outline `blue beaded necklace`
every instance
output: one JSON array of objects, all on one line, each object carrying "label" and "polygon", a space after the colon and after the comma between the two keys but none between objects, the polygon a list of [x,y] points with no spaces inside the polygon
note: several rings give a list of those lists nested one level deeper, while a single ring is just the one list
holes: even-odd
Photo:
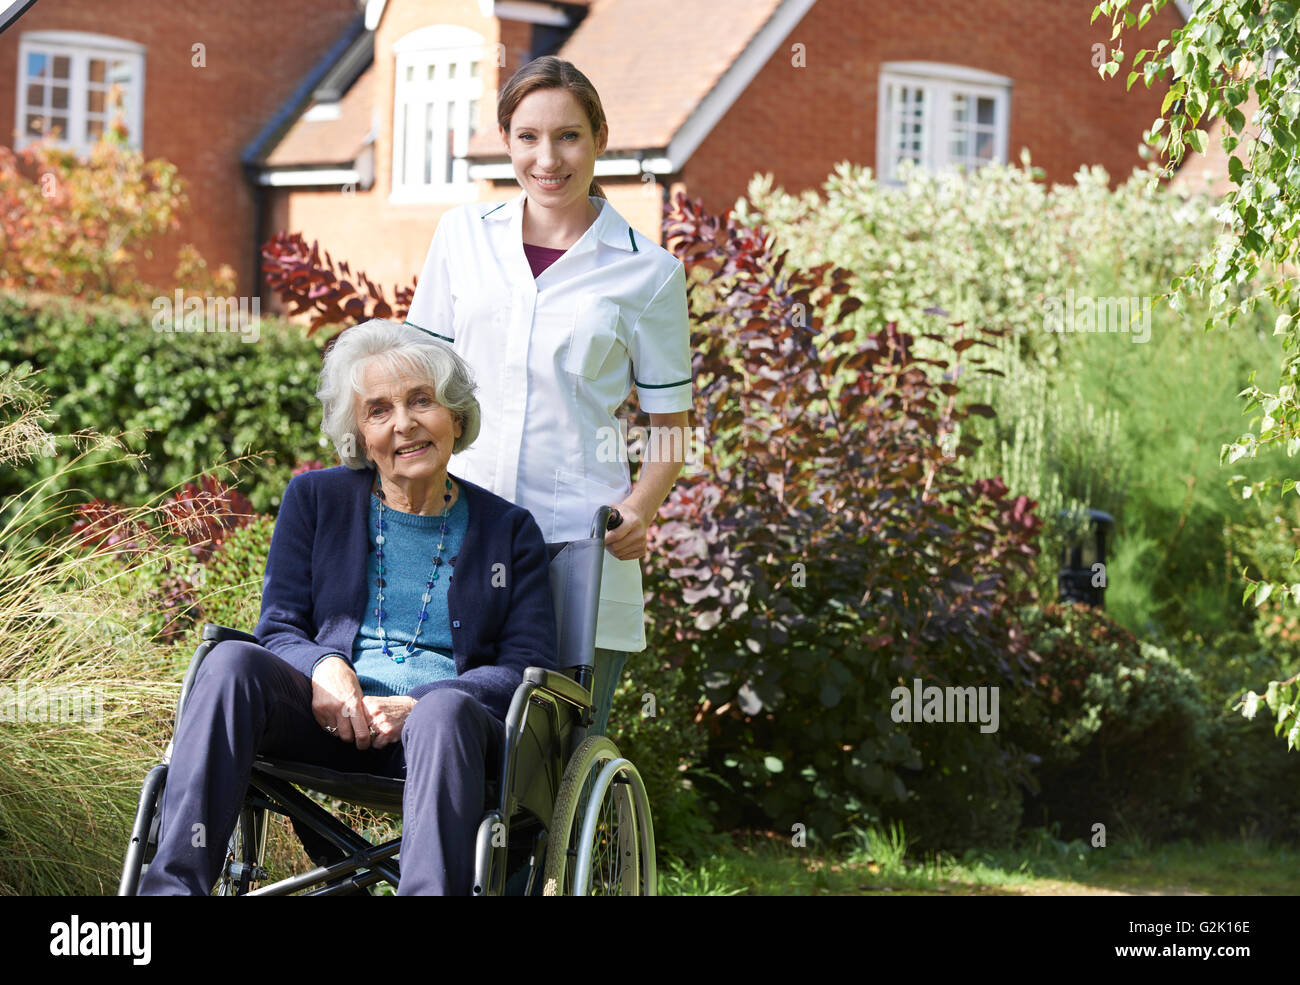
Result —
[{"label": "blue beaded necklace", "polygon": [[382,652],[399,664],[404,663],[406,658],[412,655],[424,622],[427,618],[427,605],[431,601],[432,591],[439,576],[440,569],[443,564],[442,556],[447,530],[447,522],[450,506],[452,484],[450,478],[446,479],[446,492],[444,496],[444,509],[441,515],[440,539],[422,598],[422,607],[417,620],[416,630],[412,640],[406,645],[404,654],[392,654],[382,624],[385,613],[383,606],[385,582],[383,563],[386,523],[383,517],[385,509],[384,501],[385,497],[377,474],[376,479],[379,502],[376,542],[376,554],[378,563],[377,592],[378,607],[374,610],[378,620],[377,634],[383,643]]}]

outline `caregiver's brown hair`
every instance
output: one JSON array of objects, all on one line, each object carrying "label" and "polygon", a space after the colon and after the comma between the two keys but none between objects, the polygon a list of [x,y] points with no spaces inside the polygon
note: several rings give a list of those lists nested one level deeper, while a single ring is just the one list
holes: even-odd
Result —
[{"label": "caregiver's brown hair", "polygon": [[[571,63],[550,55],[540,57],[520,67],[499,92],[497,104],[497,121],[508,136],[510,129],[510,121],[517,106],[529,93],[541,89],[560,88],[569,91],[583,109],[591,126],[593,139],[596,139],[606,120],[599,96],[590,81]],[[607,198],[594,176],[588,192],[589,196]]]}]

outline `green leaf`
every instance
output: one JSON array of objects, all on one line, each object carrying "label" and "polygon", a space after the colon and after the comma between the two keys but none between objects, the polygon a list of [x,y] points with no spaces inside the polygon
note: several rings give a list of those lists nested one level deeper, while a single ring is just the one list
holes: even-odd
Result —
[{"label": "green leaf", "polygon": [[781,773],[784,769],[784,765],[781,760],[773,756],[766,756],[764,760],[764,764],[768,771],[774,773]]},{"label": "green leaf", "polygon": [[1250,690],[1245,696],[1243,700],[1243,716],[1248,719],[1255,719],[1258,708],[1259,700],[1259,695]]},{"label": "green leaf", "polygon": [[1284,334],[1290,327],[1294,317],[1289,313],[1285,313],[1278,316],[1275,323],[1274,336]]},{"label": "green leaf", "polygon": [[1261,606],[1270,597],[1273,587],[1271,583],[1261,582],[1258,590],[1255,595],[1255,603],[1257,607]]},{"label": "green leaf", "polygon": [[1195,150],[1199,153],[1205,153],[1206,147],[1206,132],[1195,128],[1186,134],[1188,141]]}]

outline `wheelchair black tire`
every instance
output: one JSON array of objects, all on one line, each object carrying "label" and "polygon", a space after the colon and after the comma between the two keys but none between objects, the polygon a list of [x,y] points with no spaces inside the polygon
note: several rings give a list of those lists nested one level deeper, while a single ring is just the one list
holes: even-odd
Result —
[{"label": "wheelchair black tire", "polygon": [[[604,736],[590,736],[579,747],[566,768],[555,802],[544,872],[543,894],[549,896],[576,895],[655,895],[656,878],[652,824],[643,783],[633,764],[623,759],[614,743]],[[589,842],[582,844],[582,824],[591,799],[610,800],[613,809],[610,824],[598,828]],[[619,876],[612,878],[590,864],[599,847],[609,848],[611,826],[617,846]],[[576,872],[584,854],[589,875],[585,885],[575,885]],[[615,760],[619,764],[606,775],[606,768]],[[624,876],[630,870],[633,876],[629,879]],[[597,782],[604,774],[604,783]]]},{"label": "wheelchair black tire", "polygon": [[[268,831],[269,813],[265,808],[256,808],[244,803],[227,846],[225,860],[214,891],[217,896],[245,896],[265,876],[261,869]],[[235,862],[241,863],[238,875],[232,874],[232,867]]]}]

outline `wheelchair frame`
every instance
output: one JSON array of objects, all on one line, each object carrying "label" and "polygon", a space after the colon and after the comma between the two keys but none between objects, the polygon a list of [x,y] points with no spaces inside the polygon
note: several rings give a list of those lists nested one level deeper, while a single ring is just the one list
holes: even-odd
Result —
[{"label": "wheelchair frame", "polygon": [[[620,895],[655,895],[658,886],[650,805],[639,773],[606,736],[587,736],[595,711],[592,692],[596,619],[609,506],[597,509],[588,539],[548,545],[548,571],[557,618],[559,669],[528,667],[510,703],[500,770],[488,783],[485,811],[476,836],[473,896],[502,895],[521,888],[526,895],[586,895],[593,888],[613,889]],[[312,764],[257,757],[217,886],[223,895],[330,895],[361,894],[382,880],[398,887],[401,838],[374,845],[296,787],[300,786],[360,806],[401,813],[404,780],[367,774],[344,773]],[[157,846],[160,804],[173,747],[170,741],[161,763],[150,771],[143,783],[117,895],[134,895]],[[267,878],[262,865],[270,811],[289,817],[317,867],[254,889]],[[175,720],[177,727],[200,664],[213,647],[226,639],[258,643],[254,635],[207,623],[182,685]]]}]

